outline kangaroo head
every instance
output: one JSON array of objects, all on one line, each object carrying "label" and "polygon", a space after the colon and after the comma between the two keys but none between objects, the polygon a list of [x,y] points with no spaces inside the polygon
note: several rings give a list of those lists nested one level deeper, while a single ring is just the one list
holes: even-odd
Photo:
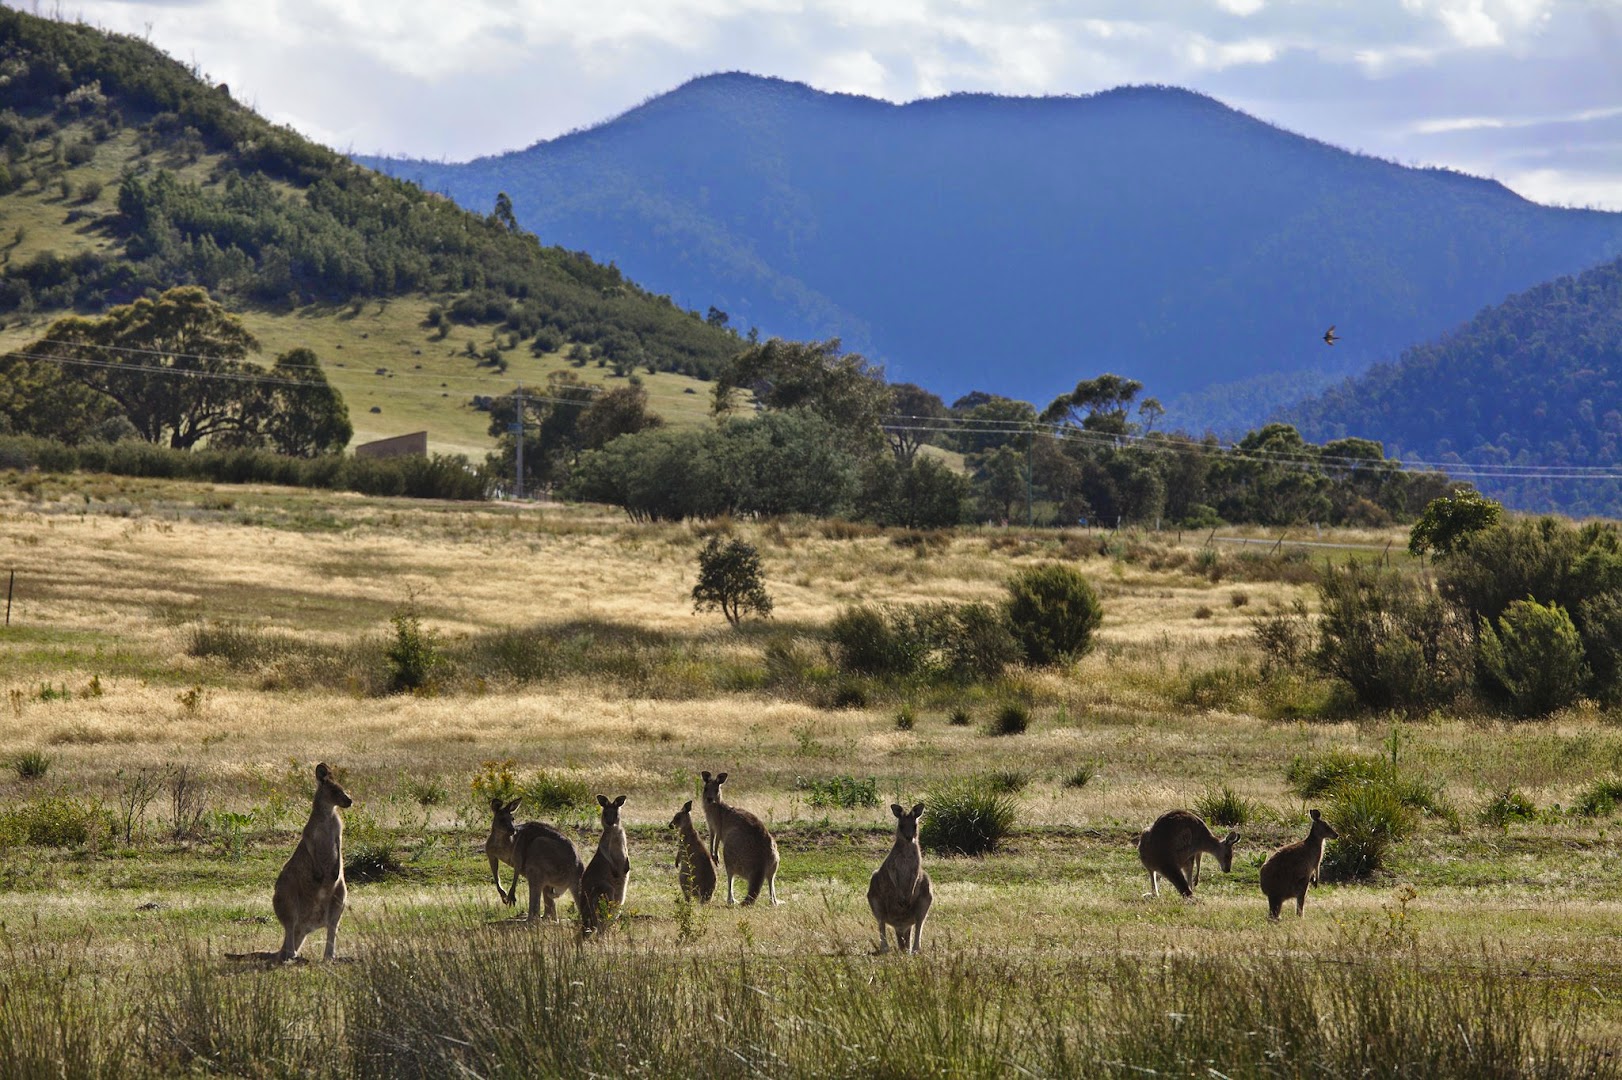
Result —
[{"label": "kangaroo head", "polygon": [[897,819],[897,834],[899,839],[912,840],[917,838],[919,820],[924,810],[924,804],[920,801],[909,811],[905,810],[898,804],[892,804],[891,809],[893,814]]},{"label": "kangaroo head", "polygon": [[505,804],[501,799],[492,797],[490,801],[493,818],[492,831],[500,831],[511,833],[514,829],[513,814],[520,804],[521,800],[516,798]]},{"label": "kangaroo head", "polygon": [[318,803],[345,808],[349,808],[352,804],[353,800],[334,778],[327,764],[323,762],[316,766],[315,773],[317,780],[316,798]]},{"label": "kangaroo head", "polygon": [[1339,837],[1339,833],[1326,821],[1322,818],[1319,809],[1311,809],[1310,814],[1312,822],[1310,837],[1314,838],[1335,839]]},{"label": "kangaroo head", "polygon": [[612,801],[602,794],[597,794],[597,800],[601,808],[602,823],[604,830],[620,824],[620,809],[626,799],[626,795],[621,795]]},{"label": "kangaroo head", "polygon": [[702,799],[707,804],[717,804],[721,802],[721,786],[726,781],[728,773],[722,772],[713,776],[706,771],[701,774],[704,782]]},{"label": "kangaroo head", "polygon": [[674,815],[668,826],[670,828],[676,828],[684,824],[691,825],[691,820],[692,800],[688,799],[684,804]]},{"label": "kangaroo head", "polygon": [[1219,866],[1223,872],[1231,872],[1231,867],[1234,848],[1242,836],[1236,831],[1231,831],[1222,841],[1218,857]]}]

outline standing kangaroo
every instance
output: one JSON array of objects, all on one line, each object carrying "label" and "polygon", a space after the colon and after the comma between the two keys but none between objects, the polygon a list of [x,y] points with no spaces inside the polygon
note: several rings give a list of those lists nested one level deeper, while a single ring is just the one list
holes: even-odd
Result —
[{"label": "standing kangaroo", "polygon": [[1199,816],[1187,810],[1173,810],[1162,815],[1146,830],[1139,835],[1137,846],[1140,861],[1149,874],[1151,896],[1158,896],[1158,879],[1164,877],[1184,898],[1191,898],[1198,879],[1199,860],[1203,853],[1215,855],[1223,872],[1230,872],[1234,847],[1241,836],[1232,830],[1219,842]]},{"label": "standing kangaroo", "polygon": [[619,910],[625,899],[630,867],[627,855],[626,834],[620,820],[620,810],[627,796],[621,795],[611,802],[599,793],[597,800],[601,808],[602,831],[596,852],[583,873],[577,904],[581,912],[583,934],[592,934]]},{"label": "standing kangaroo", "polygon": [[908,812],[896,803],[890,807],[897,820],[896,837],[891,851],[871,878],[868,893],[869,906],[878,923],[881,953],[888,951],[887,926],[893,927],[898,948],[904,953],[909,951],[917,953],[921,939],[922,928],[932,903],[932,888],[929,876],[923,869],[918,834],[918,823],[925,806],[920,801]]},{"label": "standing kangaroo", "polygon": [[713,776],[704,771],[703,806],[710,834],[710,853],[713,858],[719,848],[728,886],[727,904],[734,904],[733,877],[742,875],[748,883],[748,893],[741,903],[748,905],[756,901],[763,883],[767,885],[770,901],[774,905],[778,903],[775,893],[775,877],[780,861],[776,843],[766,826],[752,813],[727,805],[721,798],[721,785],[728,779],[726,771]]},{"label": "standing kangaroo", "polygon": [[323,762],[314,768],[317,781],[312,810],[298,844],[278,876],[273,893],[273,909],[286,934],[278,957],[282,962],[295,959],[308,935],[324,924],[326,928],[325,959],[334,960],[337,930],[345,907],[347,893],[342,856],[342,821],[336,810],[352,806],[352,799],[333,778],[329,767]]},{"label": "standing kangaroo", "polygon": [[677,864],[683,897],[688,900],[696,899],[701,903],[706,903],[712,898],[717,882],[716,863],[694,828],[691,817],[692,800],[688,800],[674,815],[669,826],[677,831]]},{"label": "standing kangaroo", "polygon": [[[517,879],[521,874],[529,884],[529,919],[536,920],[544,899],[544,919],[556,920],[555,898],[566,890],[574,897],[577,908],[581,906],[580,883],[584,868],[572,842],[556,828],[540,822],[529,821],[515,826],[512,815],[521,800],[515,799],[505,805],[499,798],[491,798],[493,822],[485,847],[492,874],[503,904],[515,905]],[[504,862],[514,868],[513,883],[510,889],[503,890],[498,866]]]},{"label": "standing kangaroo", "polygon": [[1339,833],[1323,819],[1318,809],[1311,809],[1311,826],[1308,836],[1302,840],[1282,847],[1269,856],[1260,869],[1260,887],[1269,900],[1270,919],[1275,921],[1279,918],[1284,901],[1292,897],[1296,900],[1298,917],[1302,915],[1308,887],[1317,881],[1326,840],[1338,838]]}]

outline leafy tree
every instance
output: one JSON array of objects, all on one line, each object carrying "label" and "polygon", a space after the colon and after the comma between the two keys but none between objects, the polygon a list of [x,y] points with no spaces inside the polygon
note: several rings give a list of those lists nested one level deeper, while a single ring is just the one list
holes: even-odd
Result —
[{"label": "leafy tree", "polygon": [[342,397],[330,385],[314,352],[301,347],[279,355],[270,369],[271,382],[264,384],[260,408],[264,411],[262,429],[272,448],[289,456],[312,457],[341,451],[350,441],[354,432]]},{"label": "leafy tree", "polygon": [[1448,555],[1467,545],[1472,536],[1497,524],[1502,514],[1502,504],[1481,495],[1472,488],[1464,488],[1451,495],[1434,499],[1426,507],[1420,519],[1411,530],[1408,547],[1411,553],[1417,555],[1428,553]]},{"label": "leafy tree", "polygon": [[910,383],[891,384],[892,404],[895,418],[883,425],[885,436],[897,461],[904,466],[911,465],[919,448],[937,441],[939,432],[931,429],[944,427],[943,421],[948,415],[944,404],[938,395]]},{"label": "leafy tree", "polygon": [[1095,592],[1080,571],[1065,564],[1050,563],[1023,569],[1008,582],[1008,621],[1027,661],[1035,666],[1073,662],[1090,650],[1094,633],[1102,621],[1103,610]]},{"label": "leafy tree", "polygon": [[[1142,382],[1112,374],[1105,374],[1093,379],[1079,381],[1071,392],[1055,399],[1041,414],[1041,419],[1048,423],[1071,423],[1088,431],[1117,435],[1132,433],[1137,427],[1128,420],[1131,405],[1143,388]],[[1163,413],[1157,400],[1145,401],[1145,409],[1152,403],[1151,416]]]},{"label": "leafy tree", "polygon": [[814,412],[838,426],[850,437],[865,443],[877,440],[881,421],[891,408],[891,391],[883,380],[881,369],[876,369],[858,354],[843,353],[838,338],[820,342],[790,342],[775,337],[762,344],[755,344],[736,356],[721,373],[715,388],[715,413],[724,414],[732,408],[735,390],[752,390],[756,400],[770,410],[803,408]]},{"label": "leafy tree", "polygon": [[579,417],[576,427],[582,449],[598,449],[620,436],[660,427],[664,424],[662,418],[647,409],[648,399],[646,390],[642,386],[629,385],[598,393]]},{"label": "leafy tree", "polygon": [[695,613],[719,609],[735,628],[746,614],[757,614],[764,618],[770,617],[773,604],[765,588],[758,551],[744,540],[734,538],[723,544],[719,536],[712,536],[699,554],[699,579],[692,592]]},{"label": "leafy tree", "polygon": [[519,225],[516,219],[511,198],[504,192],[499,192],[495,200],[492,218],[496,223],[510,233],[518,233]]},{"label": "leafy tree", "polygon": [[1472,667],[1470,630],[1456,608],[1446,603],[1428,583],[1352,561],[1341,569],[1330,569],[1319,582],[1322,613],[1318,626],[1318,645],[1312,658],[1322,672],[1343,681],[1368,708],[1416,710],[1451,702],[1466,685]]}]

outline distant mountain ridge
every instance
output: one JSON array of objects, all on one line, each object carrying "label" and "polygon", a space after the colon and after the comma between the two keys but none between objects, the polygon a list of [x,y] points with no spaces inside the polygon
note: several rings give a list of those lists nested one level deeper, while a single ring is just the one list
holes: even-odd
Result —
[{"label": "distant mountain ridge", "polygon": [[[1442,332],[1509,294],[1622,254],[1622,214],[1538,207],[1494,182],[1443,170],[1406,168],[1291,134],[1188,90],[1136,86],[1073,99],[956,95],[899,105],[756,76],[729,74],[700,77],[600,125],[520,150],[458,165],[363,156],[359,161],[448,194],[469,209],[487,210],[501,190],[511,195],[518,221],[548,243],[588,250],[684,305],[718,305],[739,325],[796,338],[838,335],[902,378],[951,396],[978,387],[1043,403],[1082,377],[1113,370],[1139,379],[1162,400],[1184,396],[1183,423],[1224,412],[1252,423],[1288,400]],[[1334,322],[1346,338],[1330,354],[1319,337]]]}]

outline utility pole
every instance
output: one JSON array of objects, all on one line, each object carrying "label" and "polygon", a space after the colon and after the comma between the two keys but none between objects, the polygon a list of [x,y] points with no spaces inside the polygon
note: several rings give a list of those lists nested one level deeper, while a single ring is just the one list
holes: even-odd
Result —
[{"label": "utility pole", "polygon": [[515,472],[515,498],[521,502],[524,498],[523,450],[524,446],[524,405],[521,382],[515,391],[515,421],[509,425],[509,431],[516,435]]}]

